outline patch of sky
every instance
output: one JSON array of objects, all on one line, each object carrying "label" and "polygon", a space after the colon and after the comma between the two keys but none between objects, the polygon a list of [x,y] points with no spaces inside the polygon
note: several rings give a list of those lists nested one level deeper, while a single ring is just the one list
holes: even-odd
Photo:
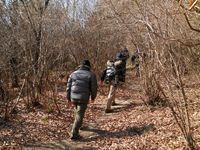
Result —
[{"label": "patch of sky", "polygon": [[98,0],[66,0],[65,3],[66,7],[68,7],[69,12],[68,12],[70,17],[74,20],[77,21],[79,21],[82,27],[84,27],[85,23],[85,22],[90,15],[91,15],[95,8],[97,1]]}]

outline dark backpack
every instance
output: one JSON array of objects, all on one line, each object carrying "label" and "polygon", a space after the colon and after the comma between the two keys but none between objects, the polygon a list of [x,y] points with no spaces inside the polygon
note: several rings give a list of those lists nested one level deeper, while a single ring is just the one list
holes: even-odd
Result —
[{"label": "dark backpack", "polygon": [[110,66],[107,66],[105,79],[105,83],[108,84],[113,80],[114,80],[116,72],[116,70],[114,64]]}]

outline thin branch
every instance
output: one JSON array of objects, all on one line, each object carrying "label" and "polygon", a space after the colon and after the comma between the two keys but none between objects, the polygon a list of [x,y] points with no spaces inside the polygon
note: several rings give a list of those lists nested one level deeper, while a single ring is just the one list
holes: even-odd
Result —
[{"label": "thin branch", "polygon": [[16,107],[20,99],[23,92],[23,89],[26,82],[26,80],[25,78],[22,84],[21,88],[18,95],[16,102],[11,109],[9,113],[11,113]]},{"label": "thin branch", "polygon": [[37,33],[35,25],[30,15],[30,11],[28,10],[27,5],[26,6],[24,0],[20,0],[22,3],[24,7],[27,14],[28,19],[30,23],[32,29],[34,33],[35,37],[37,37]]},{"label": "thin branch", "polygon": [[195,0],[194,2],[190,0],[190,5],[189,10],[190,10],[197,4],[198,0]]},{"label": "thin branch", "polygon": [[189,21],[188,17],[186,13],[184,13],[184,15],[188,25],[189,25],[190,29],[196,31],[196,32],[200,32],[200,30],[199,29],[195,29],[191,24]]},{"label": "thin branch", "polygon": [[116,8],[113,3],[112,0],[109,1],[112,7],[112,9],[117,17],[117,20],[118,18],[120,22],[121,21],[124,26],[125,24],[125,27],[129,30],[131,34],[130,33],[131,39],[131,41],[136,48],[137,48],[137,44],[135,43],[138,43],[134,40],[134,36],[132,35],[132,31],[129,27],[125,22],[125,21],[116,10]]},{"label": "thin branch", "polygon": [[[198,29],[194,29],[196,28],[192,27],[191,23],[190,23],[187,15],[185,11],[184,14],[186,21],[189,26],[191,30],[193,30],[197,32],[200,32],[200,30]],[[182,3],[181,5],[182,0],[178,1],[180,0],[175,0],[179,2],[179,4],[181,7],[182,8],[185,10],[187,10],[187,7],[186,9]],[[196,3],[195,1],[194,3]]]}]

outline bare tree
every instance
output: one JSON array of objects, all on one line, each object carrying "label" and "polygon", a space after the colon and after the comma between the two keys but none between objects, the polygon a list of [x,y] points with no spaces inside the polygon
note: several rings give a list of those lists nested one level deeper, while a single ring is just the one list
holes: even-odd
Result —
[{"label": "bare tree", "polygon": [[[199,25],[193,22],[198,22],[198,15],[192,15],[194,10],[189,11],[185,9],[185,3],[180,9],[180,2],[168,1],[150,0],[140,1],[136,0],[123,2],[113,0],[109,0],[105,2],[109,7],[115,18],[127,33],[129,38],[127,41],[131,41],[129,46],[136,50],[138,47],[142,53],[146,54],[146,58],[142,57],[141,67],[143,86],[144,92],[147,97],[147,101],[151,104],[164,103],[171,107],[172,113],[184,136],[190,149],[195,149],[195,143],[193,139],[191,120],[190,114],[192,109],[188,106],[189,102],[183,80],[185,74],[189,74],[192,70],[193,63],[190,62],[198,61],[191,55],[195,53],[197,54],[195,48],[199,49]],[[172,90],[166,91],[161,81],[164,77],[166,86]],[[178,92],[179,98],[174,97]],[[197,3],[192,7],[198,7]]]}]

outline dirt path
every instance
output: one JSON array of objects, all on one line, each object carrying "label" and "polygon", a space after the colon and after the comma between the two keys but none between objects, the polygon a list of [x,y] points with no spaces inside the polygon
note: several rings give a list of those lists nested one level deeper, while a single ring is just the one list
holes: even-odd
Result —
[{"label": "dirt path", "polygon": [[[172,149],[186,149],[185,141],[180,130],[175,121],[169,108],[167,107],[154,107],[151,109],[142,103],[141,97],[143,94],[139,81],[134,78],[130,71],[124,87],[118,89],[116,102],[119,104],[117,106],[113,106],[114,112],[107,114],[104,113],[106,101],[106,89],[98,95],[97,99],[94,104],[90,104],[87,110],[84,122],[87,128],[79,133],[84,137],[81,141],[72,142],[69,138],[69,136],[66,130],[70,130],[68,125],[71,125],[73,121],[72,109],[65,107],[63,109],[64,103],[59,104],[61,109],[62,107],[63,116],[56,116],[53,113],[48,119],[49,123],[40,130],[35,126],[35,130],[39,131],[42,135],[36,134],[38,136],[34,136],[35,143],[28,141],[26,145],[21,149],[30,150],[45,150],[84,149],[90,150],[103,149],[123,149],[138,150],[161,149],[165,150]],[[199,124],[199,109],[195,109],[193,126],[194,124],[194,128],[196,141],[200,141],[199,136],[200,131]],[[38,125],[38,119],[34,125]],[[59,133],[58,130],[62,130]]]},{"label": "dirt path", "polygon": [[[129,71],[127,73],[126,83],[121,87],[117,91],[116,101],[119,105],[113,107],[114,112],[109,114],[104,113],[108,91],[106,87],[100,89],[96,100],[94,104],[89,104],[84,119],[84,124],[87,128],[79,133],[84,137],[82,141],[73,142],[69,140],[69,135],[68,131],[73,122],[73,107],[66,105],[65,91],[66,85],[65,81],[61,81],[59,88],[58,99],[59,97],[58,103],[59,109],[61,113],[60,114],[52,102],[52,104],[48,105],[55,109],[51,112],[47,111],[47,108],[31,108],[28,111],[23,102],[18,104],[17,113],[12,115],[12,120],[5,122],[0,119],[0,149],[14,149],[37,150],[49,150],[80,149],[98,149],[102,150],[117,149],[141,150],[158,149],[166,150],[171,149],[187,149],[185,141],[181,132],[169,108],[157,106],[150,109],[142,102],[141,97],[145,99],[140,80],[134,76],[133,72]],[[186,88],[188,98],[194,102],[194,104],[191,108],[191,123],[195,139],[200,148],[200,137],[199,139],[200,128],[199,124],[200,120],[199,103],[200,91],[199,84],[196,83],[196,79],[187,83]],[[193,78],[188,77],[188,81]]]},{"label": "dirt path", "polygon": [[[100,124],[103,122],[108,122],[111,118],[114,119],[120,117],[120,109],[122,109],[130,106],[134,103],[133,102],[131,99],[123,100],[116,99],[117,103],[119,103],[115,106],[112,106],[112,107],[114,111],[115,112],[106,114],[102,110],[101,115],[98,120],[97,119],[95,123],[89,123],[86,125],[84,130],[80,130],[80,136],[81,134],[84,138],[82,140],[74,142],[69,139],[60,141],[56,141],[43,143],[37,143],[29,144],[25,145],[22,149],[27,150],[52,150],[57,149],[55,150],[74,149],[95,149],[97,148],[87,146],[87,141],[90,141],[90,139],[94,140],[96,138],[100,138],[110,133],[108,131],[100,129],[100,127],[98,127],[98,124]],[[98,105],[100,104],[93,104],[103,109],[105,106],[104,104]]]},{"label": "dirt path", "polygon": [[[111,107],[114,111],[115,112],[105,114],[107,113],[104,112],[105,109],[107,93],[105,89],[104,90],[105,94],[104,92],[103,97],[101,92],[100,96],[96,99],[98,99],[94,104],[90,105],[90,109],[95,109],[99,111],[96,116],[91,116],[93,117],[97,117],[98,119],[91,121],[90,121],[83,125],[87,127],[83,130],[80,130],[80,134],[84,137],[81,141],[78,141],[74,142],[69,139],[64,139],[59,141],[45,142],[29,144],[25,145],[22,149],[28,150],[32,150],[32,149],[37,150],[41,150],[64,149],[98,149],[98,147],[93,147],[91,143],[96,141],[97,140],[105,139],[109,140],[110,136],[115,137],[124,132],[117,129],[114,129],[117,131],[113,132],[110,128],[106,127],[106,124],[109,124],[109,126],[115,126],[116,122],[115,120],[119,120],[119,119],[122,115],[122,111],[125,111],[131,107],[139,106],[142,103],[139,99],[136,103],[135,96],[134,98],[129,95],[133,94],[128,94],[129,92],[136,91],[137,91],[137,92],[133,92],[137,95],[137,93],[139,88],[136,86],[140,85],[137,83],[131,84],[128,82],[132,79],[128,79],[126,83],[118,89],[118,94],[116,99],[117,105]],[[124,92],[127,92],[125,95]],[[139,82],[137,81],[135,80],[135,82]],[[86,118],[85,116],[84,121]],[[137,128],[136,131],[137,133]]]}]

